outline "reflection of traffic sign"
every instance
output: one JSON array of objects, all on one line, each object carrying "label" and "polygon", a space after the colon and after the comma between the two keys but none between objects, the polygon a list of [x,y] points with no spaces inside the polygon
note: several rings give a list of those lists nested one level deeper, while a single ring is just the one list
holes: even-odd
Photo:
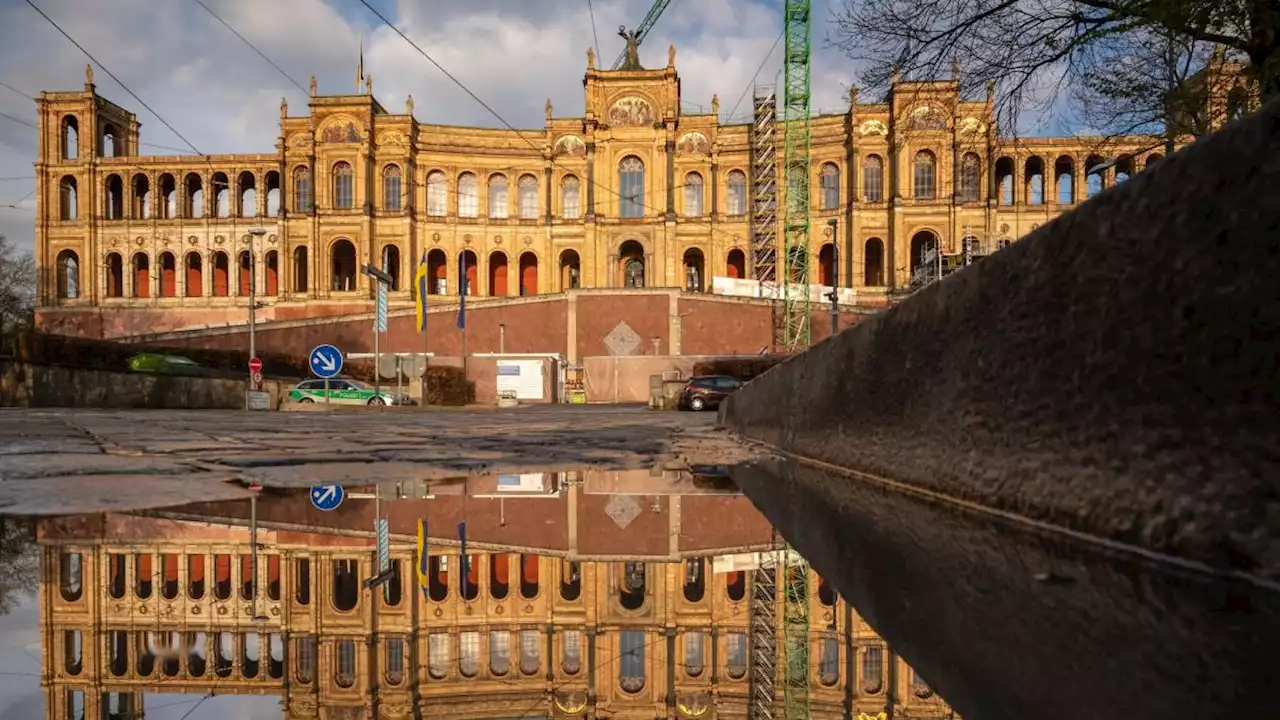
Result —
[{"label": "reflection of traffic sign", "polygon": [[258,358],[254,357],[249,360],[248,365],[249,370],[253,373],[260,373],[262,369],[263,365],[262,360]]},{"label": "reflection of traffic sign", "polygon": [[263,381],[263,376],[260,371],[254,370],[251,375],[251,380],[255,386],[260,386]]},{"label": "reflection of traffic sign", "polygon": [[378,372],[381,377],[387,379],[397,379],[400,359],[395,355],[382,355],[378,362]]},{"label": "reflection of traffic sign", "polygon": [[345,497],[345,493],[340,483],[330,485],[317,485],[312,487],[310,491],[311,504],[317,509],[323,511],[333,511],[341,504]]},{"label": "reflection of traffic sign", "polygon": [[383,283],[379,282],[377,286],[376,308],[375,319],[375,332],[387,333],[388,325],[388,303],[387,286]]},{"label": "reflection of traffic sign", "polygon": [[340,351],[334,346],[327,344],[323,344],[314,348],[310,355],[310,365],[313,372],[318,378],[331,378],[337,376],[343,367],[343,357]]},{"label": "reflection of traffic sign", "polygon": [[379,518],[376,522],[376,535],[378,562],[379,572],[385,572],[390,568],[389,545],[389,522],[384,518]]},{"label": "reflection of traffic sign", "polygon": [[421,355],[406,356],[402,358],[401,370],[409,378],[419,377],[424,373],[426,366],[426,358]]}]

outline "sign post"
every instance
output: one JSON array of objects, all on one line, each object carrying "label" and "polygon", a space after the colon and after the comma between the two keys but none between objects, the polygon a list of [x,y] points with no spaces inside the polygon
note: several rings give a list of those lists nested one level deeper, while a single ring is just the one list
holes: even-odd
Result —
[{"label": "sign post", "polygon": [[322,344],[314,347],[309,356],[309,364],[314,375],[325,381],[324,395],[325,403],[329,403],[330,395],[329,380],[339,374],[343,366],[343,355],[337,347],[329,344]]},{"label": "sign post", "polygon": [[374,372],[375,397],[381,398],[380,385],[380,374],[378,370],[380,351],[379,335],[387,331],[387,289],[394,283],[394,278],[384,271],[369,264],[362,265],[362,271],[376,282],[377,290],[373,332],[374,338],[375,367]]}]

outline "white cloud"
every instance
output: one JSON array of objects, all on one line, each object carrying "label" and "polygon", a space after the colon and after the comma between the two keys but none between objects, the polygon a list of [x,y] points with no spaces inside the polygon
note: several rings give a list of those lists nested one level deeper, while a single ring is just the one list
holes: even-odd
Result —
[{"label": "white cloud", "polygon": [[[287,97],[293,114],[304,111],[307,96],[194,2],[155,3],[150,0],[36,0],[45,11],[203,153],[270,152],[278,136],[279,98]],[[585,0],[428,0],[372,0],[373,5],[511,124],[519,128],[540,128],[547,97],[561,116],[582,113],[585,53],[599,35],[600,65],[609,66],[623,45],[616,28],[637,25],[649,10],[650,0],[602,0],[594,2],[595,34]],[[359,42],[363,35],[366,70],[374,75],[374,93],[389,110],[400,111],[408,94],[414,94],[417,119],[423,122],[496,126],[502,124],[356,0],[202,0],[302,86],[315,74],[322,95],[353,91]],[[781,0],[674,0],[641,49],[642,62],[651,68],[665,65],[667,44],[675,43],[685,105],[708,107],[713,93],[720,96],[722,112],[730,111],[781,30]],[[79,89],[87,58],[23,2],[0,3],[0,80],[33,95],[43,90]],[[814,2],[813,106],[815,110],[840,107],[852,72],[844,59],[821,47],[829,0]],[[0,117],[0,178],[34,175],[35,131]],[[138,114],[144,142],[183,148],[186,144],[100,70],[94,70],[98,93]],[[22,245],[32,244],[35,204],[27,199],[24,211],[0,208],[0,231]],[[34,123],[34,102],[0,87],[0,112]],[[0,206],[11,204],[33,187],[31,181],[0,182]],[[781,42],[760,74],[760,82],[772,82],[781,65]],[[169,154],[173,152],[147,147],[146,152]]]}]

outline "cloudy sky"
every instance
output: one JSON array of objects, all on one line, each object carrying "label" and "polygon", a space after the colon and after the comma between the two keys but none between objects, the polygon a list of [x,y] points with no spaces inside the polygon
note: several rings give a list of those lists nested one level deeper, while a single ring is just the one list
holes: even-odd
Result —
[{"label": "cloudy sky", "polygon": [[[391,110],[402,109],[406,95],[413,93],[419,121],[494,126],[502,124],[356,0],[33,0],[45,12],[202,153],[270,152],[278,135],[279,98],[287,98],[294,113],[304,112],[307,95],[200,6],[206,5],[303,87],[316,75],[322,95],[352,92],[362,38],[366,71],[373,74],[375,95]],[[377,9],[513,126],[541,128],[548,97],[560,116],[582,113],[586,48],[597,43],[606,65],[623,49],[617,26],[635,26],[646,15],[650,0],[568,0],[368,0]],[[781,0],[674,0],[640,49],[643,65],[665,66],[667,44],[675,43],[685,105],[708,108],[713,94],[720,94],[722,115],[728,116],[760,67],[759,82],[774,83],[781,69],[781,45],[765,60],[781,31]],[[0,165],[0,232],[25,248],[32,244],[34,218],[31,176],[36,146],[33,97],[43,90],[80,89],[87,58],[23,0],[0,0],[0,114]],[[857,71],[839,52],[825,48],[831,9],[843,0],[814,0],[813,110],[838,110]],[[166,154],[188,145],[98,68],[94,77],[100,94],[138,114],[145,152]],[[749,111],[749,97],[736,112]]]}]

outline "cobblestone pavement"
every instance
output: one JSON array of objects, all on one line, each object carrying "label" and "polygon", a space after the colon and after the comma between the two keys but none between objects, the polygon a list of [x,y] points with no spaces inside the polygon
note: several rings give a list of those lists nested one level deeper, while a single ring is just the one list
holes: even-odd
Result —
[{"label": "cobblestone pavement", "polygon": [[234,499],[247,495],[242,484],[250,480],[277,487],[303,487],[326,481],[364,482],[455,477],[471,473],[575,470],[589,467],[620,469],[660,466],[672,469],[696,465],[731,465],[750,459],[756,452],[715,429],[715,414],[674,413],[619,406],[546,406],[500,411],[406,412],[254,413],[231,411],[0,410],[0,515],[41,515],[159,507],[188,502]]}]

